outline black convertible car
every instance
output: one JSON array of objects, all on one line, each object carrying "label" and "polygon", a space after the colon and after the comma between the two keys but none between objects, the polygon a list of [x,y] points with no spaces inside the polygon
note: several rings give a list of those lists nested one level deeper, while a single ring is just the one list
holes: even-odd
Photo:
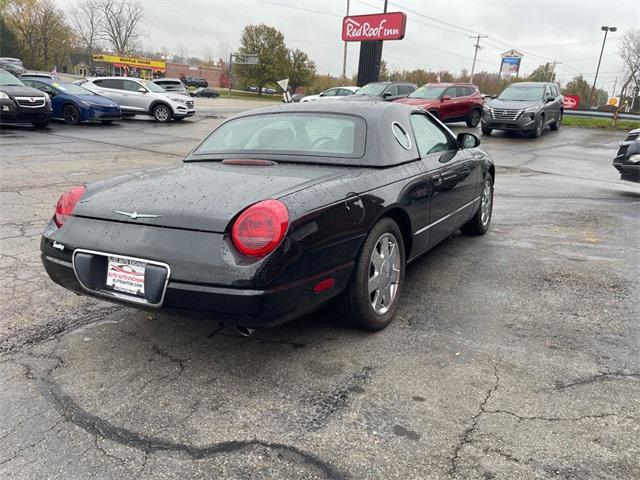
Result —
[{"label": "black convertible car", "polygon": [[252,328],[276,325],[306,314],[338,296],[339,310],[347,321],[369,330],[378,330],[390,324],[401,296],[406,265],[460,228],[470,234],[484,234],[490,226],[495,168],[474,134],[462,133],[457,136],[426,112],[408,106],[380,101],[291,104],[246,112],[222,123],[177,166],[137,173],[73,188],[61,196],[41,241],[42,262],[51,279],[70,290],[140,307],[176,309],[182,312],[205,312],[213,318],[236,325],[246,333]]}]

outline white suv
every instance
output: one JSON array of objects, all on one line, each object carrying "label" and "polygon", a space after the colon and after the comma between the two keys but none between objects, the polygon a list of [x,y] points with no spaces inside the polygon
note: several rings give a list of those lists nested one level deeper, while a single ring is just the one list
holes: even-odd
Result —
[{"label": "white suv", "polygon": [[120,104],[123,115],[147,114],[153,116],[157,122],[169,122],[172,118],[179,121],[186,117],[194,115],[195,111],[193,99],[187,96],[165,91],[163,88],[150,81],[137,78],[125,77],[101,77],[99,78],[89,78],[81,83],[82,87],[112,100]]}]

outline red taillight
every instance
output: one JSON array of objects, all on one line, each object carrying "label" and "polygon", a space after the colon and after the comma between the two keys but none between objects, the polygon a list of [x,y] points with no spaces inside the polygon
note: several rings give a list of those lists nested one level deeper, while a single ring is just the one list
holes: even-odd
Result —
[{"label": "red taillight", "polygon": [[85,190],[85,186],[76,186],[61,195],[55,207],[54,221],[58,227],[61,227],[64,223],[72,214],[74,208],[84,194]]},{"label": "red taillight", "polygon": [[240,253],[251,256],[262,256],[271,252],[280,244],[286,233],[288,225],[288,211],[285,205],[277,200],[266,200],[253,205],[241,213],[233,225],[231,234],[233,243]]}]

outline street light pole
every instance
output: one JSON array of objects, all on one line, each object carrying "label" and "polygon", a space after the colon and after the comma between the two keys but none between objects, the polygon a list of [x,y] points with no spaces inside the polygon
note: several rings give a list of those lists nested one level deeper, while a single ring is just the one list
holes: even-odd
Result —
[{"label": "street light pole", "polygon": [[[347,48],[348,44],[345,40],[344,45],[343,63],[342,76],[345,80],[346,78],[346,74],[347,54]],[[350,0],[347,0],[346,16],[349,16],[350,8]]]},{"label": "street light pole", "polygon": [[605,32],[604,35],[602,46],[599,58],[595,75],[591,93],[590,103],[593,103],[597,79],[601,62],[602,57],[604,50],[608,32],[617,32],[617,27],[602,26],[601,30]]}]

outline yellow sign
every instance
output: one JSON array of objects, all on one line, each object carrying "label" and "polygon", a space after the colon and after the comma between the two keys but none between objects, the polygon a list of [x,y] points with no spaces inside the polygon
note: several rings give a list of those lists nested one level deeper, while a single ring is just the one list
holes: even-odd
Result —
[{"label": "yellow sign", "polygon": [[612,106],[617,106],[618,100],[616,97],[613,97],[609,99],[608,104]]},{"label": "yellow sign", "polygon": [[152,60],[145,59],[141,58],[136,58],[124,57],[109,55],[93,55],[93,60],[98,62],[102,62],[127,65],[135,67],[145,68],[156,68],[165,69],[166,65],[164,61]]}]

